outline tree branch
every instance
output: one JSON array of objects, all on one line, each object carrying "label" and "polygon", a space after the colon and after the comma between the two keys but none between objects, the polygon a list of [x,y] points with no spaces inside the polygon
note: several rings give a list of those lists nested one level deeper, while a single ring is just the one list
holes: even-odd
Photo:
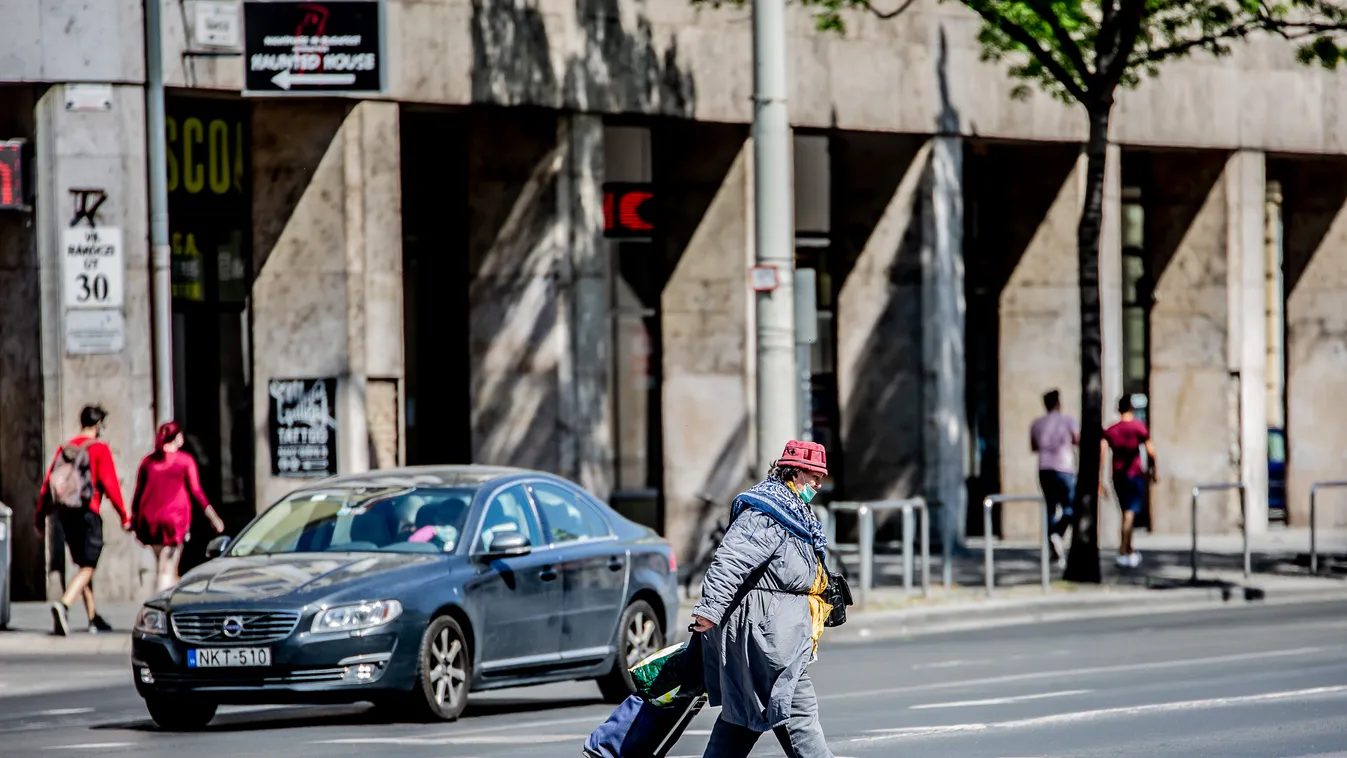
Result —
[{"label": "tree branch", "polygon": [[1194,49],[1208,46],[1224,40],[1241,39],[1260,27],[1256,24],[1246,23],[1227,28],[1221,32],[1185,41],[1166,47],[1148,50],[1142,53],[1138,59],[1131,61],[1132,64],[1160,62],[1168,58],[1182,55]]},{"label": "tree branch", "polygon": [[1013,40],[1024,46],[1033,57],[1041,63],[1078,102],[1085,104],[1090,95],[1051,54],[1043,48],[1029,32],[979,2],[975,7],[968,5],[988,23],[999,29]]},{"label": "tree branch", "polygon": [[887,20],[895,18],[908,10],[918,0],[905,0],[899,7],[891,11],[880,11],[868,2],[864,6],[876,17],[883,20]]},{"label": "tree branch", "polygon": [[1115,20],[1111,52],[1096,62],[1103,93],[1110,97],[1119,84],[1132,63],[1131,59],[1146,11],[1147,4],[1146,0],[1122,0],[1122,4]]},{"label": "tree branch", "polygon": [[1043,19],[1049,26],[1063,53],[1079,73],[1081,81],[1088,82],[1094,73],[1089,68],[1076,41],[1072,39],[1063,26],[1052,8],[1050,0],[1028,0],[1029,5],[1039,17]]}]

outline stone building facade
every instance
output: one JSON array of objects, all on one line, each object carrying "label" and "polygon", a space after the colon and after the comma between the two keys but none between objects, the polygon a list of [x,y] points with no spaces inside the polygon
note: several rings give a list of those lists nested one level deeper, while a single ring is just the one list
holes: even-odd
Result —
[{"label": "stone building facade", "polygon": [[[234,530],[298,482],[272,473],[270,381],[332,376],[339,471],[433,462],[515,464],[566,473],[664,532],[689,559],[734,490],[750,479],[755,385],[752,262],[751,28],[745,11],[694,7],[683,1],[384,0],[387,92],[372,98],[242,96],[243,64],[235,49],[204,55],[192,43],[198,0],[163,0],[173,249],[175,414],[187,425],[210,492]],[[1082,200],[1084,115],[1041,95],[1014,101],[1004,71],[979,61],[976,18],[957,5],[920,1],[896,21],[855,16],[845,36],[818,35],[801,8],[789,12],[790,112],[795,131],[797,265],[817,270],[821,336],[811,355],[815,436],[831,446],[838,496],[861,499],[924,494],[959,524],[985,493],[1037,489],[1026,433],[1045,389],[1060,386],[1068,413],[1079,409],[1075,227]],[[1335,401],[1347,384],[1347,178],[1347,76],[1299,66],[1286,45],[1255,40],[1228,59],[1183,61],[1120,100],[1113,122],[1102,256],[1106,405],[1124,393],[1145,395],[1162,477],[1148,504],[1152,530],[1187,531],[1187,494],[1195,482],[1241,479],[1249,483],[1252,528],[1267,528],[1268,426],[1287,429],[1288,522],[1305,523],[1309,484],[1347,470],[1347,409]],[[142,13],[140,0],[74,4],[21,0],[0,34],[0,138],[28,141],[35,188],[31,210],[0,212],[0,501],[16,509],[15,596],[43,596],[64,559],[26,530],[46,465],[87,401],[110,409],[109,439],[126,489],[154,436]],[[115,352],[71,354],[58,251],[79,188],[105,192],[98,223],[124,232],[124,341]],[[100,596],[143,596],[153,576],[147,552],[110,526]],[[614,198],[624,191],[650,192],[651,228],[613,235]],[[1237,529],[1238,500],[1211,495],[1198,512],[1203,531]],[[1012,509],[999,522],[1006,536],[1032,535],[1034,514]],[[107,93],[108,108],[69,106],[89,89]],[[1329,509],[1323,521],[1347,525],[1347,510]]]}]

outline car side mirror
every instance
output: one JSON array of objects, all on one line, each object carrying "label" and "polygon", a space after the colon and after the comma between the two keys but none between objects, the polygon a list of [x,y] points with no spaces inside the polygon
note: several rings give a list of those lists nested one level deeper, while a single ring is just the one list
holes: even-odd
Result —
[{"label": "car side mirror", "polygon": [[531,550],[531,543],[527,535],[520,531],[495,532],[482,555],[487,560],[527,555]]},{"label": "car side mirror", "polygon": [[214,538],[207,544],[204,555],[207,560],[211,560],[220,556],[227,550],[230,544],[230,537],[221,535]]}]

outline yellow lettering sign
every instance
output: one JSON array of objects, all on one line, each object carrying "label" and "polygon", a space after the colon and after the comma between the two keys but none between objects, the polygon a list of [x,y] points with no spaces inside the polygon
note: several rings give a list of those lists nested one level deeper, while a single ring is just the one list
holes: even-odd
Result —
[{"label": "yellow lettering sign", "polygon": [[210,121],[209,132],[209,167],[210,185],[212,192],[218,195],[224,195],[229,191],[231,184],[231,166],[229,158],[229,151],[228,128],[225,122],[219,119]]},{"label": "yellow lettering sign", "polygon": [[183,127],[184,186],[189,193],[194,194],[201,192],[205,184],[205,168],[193,160],[193,147],[203,143],[205,134],[204,127],[200,119],[193,117],[186,120]]}]

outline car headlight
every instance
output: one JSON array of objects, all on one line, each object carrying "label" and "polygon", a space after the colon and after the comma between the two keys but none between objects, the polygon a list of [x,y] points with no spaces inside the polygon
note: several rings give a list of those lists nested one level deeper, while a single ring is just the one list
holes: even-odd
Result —
[{"label": "car headlight", "polygon": [[396,600],[383,600],[358,604],[337,606],[325,609],[316,616],[311,628],[312,633],[348,632],[372,628],[387,624],[397,618],[402,613],[402,604]]},{"label": "car headlight", "polygon": [[141,608],[135,622],[135,629],[143,633],[158,635],[168,635],[168,617],[165,611],[146,606]]}]

